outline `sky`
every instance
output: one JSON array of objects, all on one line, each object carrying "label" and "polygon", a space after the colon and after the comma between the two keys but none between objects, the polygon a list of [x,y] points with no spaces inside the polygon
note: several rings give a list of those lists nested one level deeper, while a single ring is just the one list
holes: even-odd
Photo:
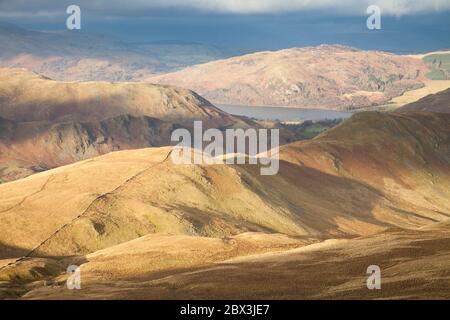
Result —
[{"label": "sky", "polygon": [[[313,46],[328,43],[348,45],[364,49],[373,49],[397,52],[420,52],[443,49],[450,49],[450,0],[195,0],[65,0],[0,0],[0,21],[10,22],[29,29],[46,30],[64,29],[66,24],[66,8],[73,3],[81,8],[82,32],[97,33],[112,35],[127,41],[150,41],[173,40],[204,43],[249,50],[273,50],[291,47]],[[367,30],[366,21],[369,15],[366,11],[369,5],[378,5],[381,11],[381,30]]]}]

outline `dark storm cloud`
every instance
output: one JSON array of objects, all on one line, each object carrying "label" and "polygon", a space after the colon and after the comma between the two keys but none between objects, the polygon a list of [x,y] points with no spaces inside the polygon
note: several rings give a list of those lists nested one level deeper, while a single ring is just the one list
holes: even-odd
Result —
[{"label": "dark storm cloud", "polygon": [[[67,5],[78,4],[82,12],[82,32],[108,34],[130,41],[145,41],[178,40],[192,42],[198,42],[256,50],[317,45],[324,43],[336,43],[349,45],[365,49],[376,49],[400,52],[425,51],[446,48],[450,48],[449,32],[450,28],[450,0],[255,0],[32,0],[0,0],[0,21],[6,21],[26,28],[44,30],[65,29]],[[378,4],[382,10],[382,30],[371,32],[366,29],[366,9],[369,4]]]}]

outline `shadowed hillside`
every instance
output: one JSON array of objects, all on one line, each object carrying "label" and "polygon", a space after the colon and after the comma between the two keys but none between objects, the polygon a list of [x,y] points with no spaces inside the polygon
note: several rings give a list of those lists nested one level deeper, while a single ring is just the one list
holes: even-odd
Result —
[{"label": "shadowed hillside", "polygon": [[[54,81],[21,69],[0,68],[0,182],[11,181],[34,173],[113,151],[118,150],[171,145],[170,138],[171,132],[178,127],[192,127],[193,120],[203,120],[203,125],[221,128],[232,126],[244,127],[257,125],[248,119],[233,116],[223,112],[192,91],[174,87],[144,84],[95,82],[76,83]],[[293,135],[285,134],[288,138]]]},{"label": "shadowed hillside", "polygon": [[172,132],[178,125],[149,117],[135,117],[123,115],[109,119],[95,122],[64,122],[60,123],[38,122],[15,122],[0,118],[0,177],[3,182],[14,180],[25,177],[31,174],[108,153],[112,151],[170,145],[170,137]]},{"label": "shadowed hillside", "polygon": [[[238,128],[261,127],[261,125],[245,117],[234,116],[220,110],[192,91],[174,87],[145,84],[127,83],[89,82],[82,83],[54,81],[24,70],[3,68],[0,72],[0,183],[25,177],[31,174],[117,150],[173,145],[169,138],[174,129],[182,127],[192,130],[193,120],[203,120],[203,128],[214,127],[223,130],[232,127]],[[280,143],[284,144],[304,138],[304,133],[309,129],[306,125],[298,128],[280,126]]]},{"label": "shadowed hillside", "polygon": [[194,120],[203,120],[205,127],[247,126],[251,121],[232,116],[220,110],[192,91],[179,88],[146,84],[95,82],[57,82],[21,69],[0,68],[0,182],[14,180],[34,173],[116,150],[170,145],[170,135],[173,129],[186,124],[189,128]]},{"label": "shadowed hillside", "polygon": [[[275,176],[260,176],[257,166],[217,165],[212,166],[174,165],[170,160],[171,147],[117,152],[34,175],[25,179],[0,185],[0,236],[2,263],[0,275],[4,279],[22,278],[27,287],[14,282],[3,283],[9,291],[15,285],[19,292],[27,292],[36,286],[35,280],[57,276],[65,264],[74,261],[86,268],[90,284],[100,296],[118,297],[113,290],[101,286],[104,276],[98,269],[108,256],[117,261],[117,277],[128,280],[128,285],[137,290],[137,297],[153,297],[162,280],[150,285],[156,290],[145,294],[132,279],[141,278],[146,272],[146,279],[156,279],[185,270],[211,265],[230,258],[259,252],[283,250],[333,238],[369,237],[367,241],[354,240],[348,244],[363,251],[381,236],[375,235],[391,228],[398,230],[413,230],[449,220],[450,214],[450,155],[450,116],[427,113],[387,114],[368,112],[358,114],[314,139],[285,146],[281,150],[280,173]],[[157,258],[150,269],[129,260],[122,252],[153,250],[148,245],[156,245],[151,234],[169,234],[164,251],[174,255],[170,258]],[[176,251],[181,249],[175,239],[185,236],[186,250],[198,247],[199,236],[206,237],[205,244],[221,239],[214,259],[196,253],[196,261],[187,262]],[[237,236],[247,232],[258,233],[249,244],[256,250],[227,252],[240,243]],[[29,270],[38,266],[50,271],[50,275],[29,274]],[[198,291],[180,291],[180,296],[197,297]],[[269,236],[274,233],[294,237],[290,240]],[[259,279],[248,281],[248,286],[259,286]],[[189,281],[182,276],[177,282],[177,286]],[[324,251],[324,257],[331,257],[335,253]],[[399,237],[413,235],[399,231]],[[266,249],[255,249],[266,242]],[[214,275],[207,273],[206,279],[214,279]],[[288,271],[280,269],[281,274],[290,275]],[[225,290],[216,296],[228,296]],[[351,250],[344,242],[344,250]],[[430,250],[425,242],[423,250]],[[262,241],[259,246],[253,241]],[[351,258],[345,264],[353,263]]]},{"label": "shadowed hillside", "polygon": [[151,116],[162,120],[181,121],[188,121],[194,119],[201,119],[223,123],[231,120],[229,115],[221,111],[192,91],[174,87],[147,84],[129,83],[87,82],[62,82],[54,81],[24,70],[3,68],[0,72],[0,117],[15,121],[98,121],[125,114],[136,116]]},{"label": "shadowed hillside", "polygon": [[[35,175],[22,180],[1,185],[2,197],[0,207],[3,230],[0,234],[0,242],[7,246],[30,250],[38,246],[36,253],[51,255],[69,255],[87,253],[129,240],[148,233],[160,232],[213,236],[227,236],[247,231],[276,232],[295,236],[344,237],[369,234],[380,231],[390,226],[413,228],[449,218],[450,194],[449,117],[430,114],[390,115],[375,113],[359,113],[349,120],[311,141],[293,143],[281,149],[280,173],[275,176],[260,176],[257,166],[224,166],[174,165],[169,158],[170,148],[137,150],[117,152]],[[55,227],[66,225],[62,230],[48,239]],[[22,224],[36,220],[29,229]],[[52,218],[42,220],[42,214]],[[363,125],[366,131],[358,130]]]},{"label": "shadowed hillside", "polygon": [[450,88],[443,91],[422,98],[415,102],[406,105],[396,110],[398,112],[424,111],[442,113],[450,113]]},{"label": "shadowed hillside", "polygon": [[[246,234],[231,238],[226,241],[219,239],[188,237],[147,236],[87,256],[81,268],[84,286],[76,292],[66,289],[63,285],[68,276],[62,275],[49,282],[48,286],[30,285],[23,298],[28,299],[105,299],[283,299],[448,299],[450,244],[450,233],[447,227],[440,226],[431,230],[404,231],[394,230],[371,236],[348,240],[330,240],[313,244],[297,242],[299,248],[289,250],[289,245],[295,245],[294,241],[289,242],[277,236],[250,235]],[[382,290],[368,290],[366,286],[366,267],[375,263],[380,266],[382,273]],[[279,246],[280,252],[275,249],[267,253],[255,242],[258,238],[266,243]],[[62,267],[50,259],[33,263],[37,266]],[[214,257],[222,256],[222,261],[218,261],[208,255],[213,250],[220,253]],[[246,257],[229,257],[234,254],[244,255],[248,249],[255,253]],[[27,266],[24,261],[20,274],[25,278]],[[125,253],[134,263],[125,263],[123,257]],[[156,265],[154,260],[164,262],[164,271],[160,270],[161,265]],[[177,255],[176,259],[167,251]],[[188,267],[182,268],[177,262]],[[193,253],[190,249],[199,248]],[[235,247],[241,247],[240,253]]]}]

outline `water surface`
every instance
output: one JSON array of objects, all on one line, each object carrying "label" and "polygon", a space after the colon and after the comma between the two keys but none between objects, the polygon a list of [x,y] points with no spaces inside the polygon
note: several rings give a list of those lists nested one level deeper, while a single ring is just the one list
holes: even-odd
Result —
[{"label": "water surface", "polygon": [[351,112],[317,109],[294,108],[280,107],[267,107],[245,106],[221,105],[217,105],[217,107],[226,112],[234,115],[245,116],[261,120],[269,120],[292,121],[311,120],[316,121],[321,120],[344,119],[349,118],[352,114]]}]

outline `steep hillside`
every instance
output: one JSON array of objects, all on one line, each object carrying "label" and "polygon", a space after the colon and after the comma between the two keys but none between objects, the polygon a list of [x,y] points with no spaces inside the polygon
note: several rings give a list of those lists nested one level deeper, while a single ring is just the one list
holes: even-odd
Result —
[{"label": "steep hillside", "polygon": [[321,237],[346,237],[371,234],[391,226],[414,228],[448,218],[450,210],[450,194],[449,117],[429,114],[395,115],[372,113],[361,113],[312,141],[295,143],[282,148],[280,170],[277,176],[260,176],[256,166],[224,166],[174,165],[169,159],[170,148],[121,151],[34,175],[25,179],[1,185],[0,222],[0,241],[3,245],[3,255],[7,255],[10,247],[12,256],[32,250],[33,255],[53,255],[62,256],[88,253],[150,233],[165,232],[184,235],[227,236],[249,231],[276,232],[294,236]]},{"label": "steep hillside", "polygon": [[[192,91],[174,87],[137,83],[78,82],[65,82],[55,81],[21,69],[0,68],[0,182],[11,181],[34,173],[116,150],[171,145],[170,135],[174,128],[183,127],[192,130],[193,120],[203,120],[203,128],[213,127],[223,130],[230,127],[246,128],[251,127],[260,127],[264,125],[244,117],[234,116],[222,111]],[[309,130],[307,125],[298,128],[275,124],[280,130],[280,143],[284,144],[304,138],[304,131]]]},{"label": "steep hillside", "polygon": [[448,114],[421,113],[408,113],[388,114],[373,112],[365,112],[356,114],[348,120],[311,141],[303,143],[294,143],[283,148],[282,158],[290,162],[299,164],[332,174],[359,181],[393,195],[395,199],[416,208],[409,211],[415,212],[424,206],[431,210],[431,219],[435,214],[439,215],[449,211],[448,201],[438,202],[441,197],[448,197],[450,188],[449,170],[450,166],[450,118]]},{"label": "steep hillside", "polygon": [[127,83],[92,82],[62,82],[54,81],[21,69],[0,68],[0,117],[15,121],[100,121],[120,115],[127,114],[134,116],[147,116],[165,120],[177,121],[184,120],[201,119],[223,123],[231,123],[232,119],[228,114],[222,112],[207,101],[192,91],[174,87],[147,84]]},{"label": "steep hillside", "polygon": [[443,91],[433,94],[427,96],[418,100],[418,101],[408,104],[396,110],[398,112],[411,112],[422,111],[442,113],[450,113],[450,88]]},{"label": "steep hillside", "polygon": [[36,172],[43,171],[117,150],[133,149],[149,147],[170,145],[171,132],[178,126],[175,124],[148,117],[134,117],[125,115],[105,120],[94,122],[68,122],[60,123],[38,122],[15,122],[0,118],[0,179],[4,182],[14,180],[25,177]]},{"label": "steep hillside", "polygon": [[[174,165],[170,159],[171,147],[120,151],[44,172],[16,181],[0,185],[0,296],[33,298],[70,297],[110,298],[125,297],[144,298],[171,297],[204,298],[201,288],[224,288],[207,297],[231,297],[234,288],[248,288],[253,294],[241,290],[237,296],[250,298],[287,297],[371,297],[358,278],[365,279],[365,268],[371,264],[380,264],[387,279],[383,286],[391,286],[382,296],[421,297],[420,290],[409,285],[413,276],[398,279],[398,271],[406,264],[418,272],[414,277],[427,291],[427,297],[442,297],[444,293],[438,283],[426,280],[428,274],[434,274],[433,280],[445,277],[450,209],[450,114],[416,113],[382,114],[374,111],[358,114],[310,141],[297,142],[281,148],[280,172],[274,176],[260,176],[259,167],[250,165]],[[78,292],[63,291],[66,266],[74,263],[82,266],[85,289]],[[284,290],[285,286],[292,286],[292,278],[304,282],[306,273],[311,290]],[[268,278],[277,280],[277,290],[266,290]],[[236,280],[223,284],[225,274]],[[111,288],[110,281],[120,282],[119,287]],[[246,256],[267,253],[260,256]]]},{"label": "steep hillside", "polygon": [[[0,68],[0,182],[10,181],[30,175],[30,174],[117,150],[146,147],[171,145],[170,135],[175,127],[191,128],[194,120],[203,120],[204,127],[225,128],[231,126],[245,127],[258,125],[247,119],[233,116],[223,112],[192,91],[174,87],[147,84],[95,82],[63,82],[55,81],[21,69]],[[296,135],[285,130],[285,141]]]},{"label": "steep hillside", "polygon": [[260,52],[190,67],[174,73],[150,77],[149,81],[160,83],[177,85],[194,90],[208,99],[218,104],[313,107],[333,109],[351,109],[384,103],[408,90],[421,87],[428,69],[422,60],[418,58],[397,55],[381,52],[365,51],[339,46],[324,45],[314,48],[297,48],[271,52]]}]

